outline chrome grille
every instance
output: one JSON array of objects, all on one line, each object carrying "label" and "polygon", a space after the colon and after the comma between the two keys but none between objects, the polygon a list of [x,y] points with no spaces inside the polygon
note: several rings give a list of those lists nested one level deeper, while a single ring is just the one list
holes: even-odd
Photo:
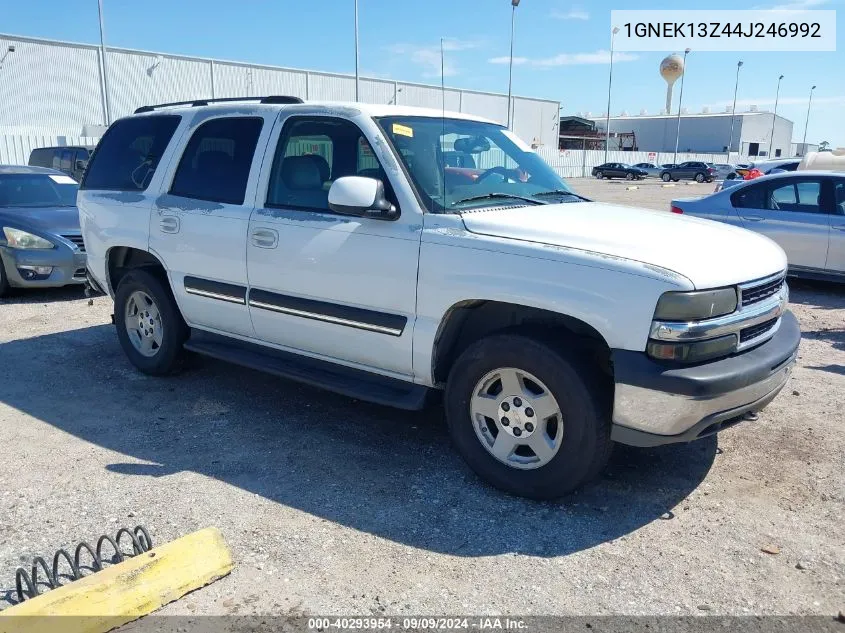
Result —
[{"label": "chrome grille", "polygon": [[744,343],[752,340],[764,334],[773,328],[778,321],[779,317],[742,329],[740,332],[740,343]]},{"label": "chrome grille", "polygon": [[762,283],[758,285],[749,287],[743,287],[741,291],[741,302],[742,308],[764,300],[780,292],[784,284],[784,277]]},{"label": "chrome grille", "polygon": [[62,237],[72,242],[77,246],[80,251],[85,252],[85,247],[83,239],[81,233],[76,235],[62,235]]}]

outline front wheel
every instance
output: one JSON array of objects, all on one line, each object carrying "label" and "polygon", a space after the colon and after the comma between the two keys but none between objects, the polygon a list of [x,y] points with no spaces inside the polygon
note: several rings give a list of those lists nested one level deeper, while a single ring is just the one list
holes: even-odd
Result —
[{"label": "front wheel", "polygon": [[600,180],[604,178],[603,172],[599,171],[598,170],[595,174],[595,177]]},{"label": "front wheel", "polygon": [[184,355],[183,345],[188,335],[188,330],[169,288],[153,274],[142,269],[136,269],[127,273],[119,283],[115,296],[115,323],[120,344],[132,364],[142,372],[152,375],[166,375],[178,367]]},{"label": "front wheel", "polygon": [[556,498],[574,490],[600,471],[606,462],[610,448],[608,415],[601,403],[602,381],[598,373],[563,355],[542,341],[516,334],[500,334],[481,340],[464,351],[451,370],[445,394],[446,413],[451,436],[460,454],[478,475],[496,487],[513,494],[538,499]]}]

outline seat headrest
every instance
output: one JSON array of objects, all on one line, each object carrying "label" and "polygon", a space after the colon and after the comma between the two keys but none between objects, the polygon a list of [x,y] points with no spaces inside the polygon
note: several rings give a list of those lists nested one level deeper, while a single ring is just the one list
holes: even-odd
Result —
[{"label": "seat headrest", "polygon": [[288,189],[295,190],[321,189],[323,184],[321,177],[319,168],[314,160],[312,156],[290,156],[283,159],[281,167],[281,178]]}]

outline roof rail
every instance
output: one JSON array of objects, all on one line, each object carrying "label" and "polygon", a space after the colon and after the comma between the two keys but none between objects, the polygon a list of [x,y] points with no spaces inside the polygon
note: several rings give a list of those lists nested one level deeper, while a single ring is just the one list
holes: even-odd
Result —
[{"label": "roof rail", "polygon": [[244,101],[256,101],[263,104],[295,104],[304,103],[301,98],[293,96],[275,95],[260,97],[232,97],[208,99],[202,99],[187,101],[148,105],[137,108],[133,113],[138,114],[153,111],[160,108],[178,106],[189,106],[194,107],[205,106],[214,103]]}]

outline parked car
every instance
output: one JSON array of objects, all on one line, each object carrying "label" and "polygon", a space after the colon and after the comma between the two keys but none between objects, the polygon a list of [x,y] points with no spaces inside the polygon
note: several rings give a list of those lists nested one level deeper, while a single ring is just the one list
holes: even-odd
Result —
[{"label": "parked car", "polygon": [[802,171],[766,175],[750,181],[739,181],[735,186],[702,198],[672,200],[672,211],[732,224],[763,234],[778,243],[787,254],[790,275],[835,279],[845,282],[845,174],[826,171]]},{"label": "parked car", "polygon": [[713,174],[714,178],[719,180],[723,180],[731,176],[736,177],[736,166],[729,164],[714,163],[710,165],[714,170]]},{"label": "parked car", "polygon": [[86,261],[76,205],[77,183],[67,175],[52,169],[24,166],[0,166],[0,271],[0,297],[12,287],[24,288],[55,287],[86,283]]},{"label": "parked car", "polygon": [[646,172],[647,177],[658,177],[663,167],[650,163],[638,163],[632,166]]},{"label": "parked car", "polygon": [[68,175],[78,182],[82,177],[91,155],[96,147],[93,146],[62,146],[58,147],[46,147],[33,149],[30,154],[28,165],[56,169]]},{"label": "parked car", "polygon": [[596,178],[601,179],[624,178],[630,180],[637,180],[645,178],[648,174],[645,170],[624,163],[610,162],[594,167],[591,174]]},{"label": "parked car", "polygon": [[[801,338],[796,318],[786,310],[785,255],[779,246],[756,234],[711,222],[588,201],[574,192],[530,147],[502,125],[469,115],[391,105],[302,102],[297,98],[273,97],[188,107],[182,105],[148,106],[109,127],[83,178],[78,199],[92,282],[113,296],[117,338],[130,361],[141,371],[156,376],[173,372],[187,349],[367,400],[406,409],[421,409],[435,392],[442,392],[450,434],[459,453],[483,479],[509,492],[536,498],[556,497],[578,487],[601,470],[612,442],[649,446],[688,441],[720,431],[767,405],[786,384]],[[476,179],[449,177],[441,150],[447,139],[484,169]],[[332,150],[323,156],[305,155],[317,136]],[[354,434],[347,424],[326,431]]]},{"label": "parked car", "polygon": [[696,161],[687,161],[676,166],[662,170],[659,177],[665,182],[673,181],[677,182],[681,179],[691,179],[697,182],[712,182],[715,176],[716,171],[710,164]]}]

